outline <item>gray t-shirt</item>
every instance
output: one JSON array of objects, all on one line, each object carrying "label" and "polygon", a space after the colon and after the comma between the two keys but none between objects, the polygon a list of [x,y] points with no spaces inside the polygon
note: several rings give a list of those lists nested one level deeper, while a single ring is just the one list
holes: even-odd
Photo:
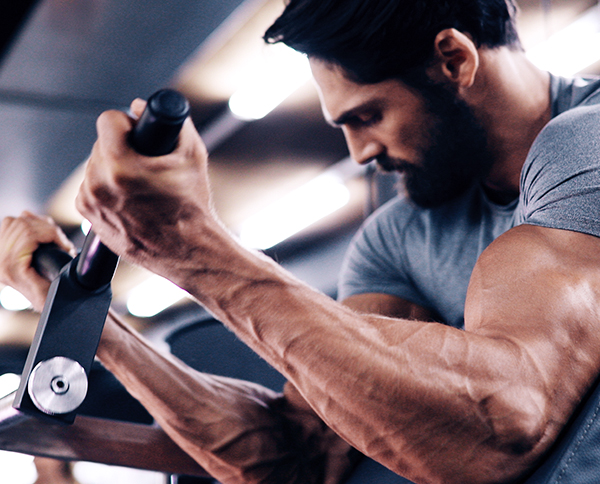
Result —
[{"label": "gray t-shirt", "polygon": [[341,300],[351,295],[365,293],[381,293],[393,295],[415,303],[434,311],[439,321],[461,329],[464,325],[464,306],[468,283],[474,266],[481,253],[495,238],[516,225],[529,224],[575,231],[600,236],[600,79],[567,79],[551,76],[552,119],[538,136],[529,153],[521,173],[520,198],[509,205],[498,205],[490,201],[480,186],[475,186],[458,199],[435,209],[421,209],[404,198],[397,197],[382,207],[369,218],[354,238],[342,267],[338,295]]}]

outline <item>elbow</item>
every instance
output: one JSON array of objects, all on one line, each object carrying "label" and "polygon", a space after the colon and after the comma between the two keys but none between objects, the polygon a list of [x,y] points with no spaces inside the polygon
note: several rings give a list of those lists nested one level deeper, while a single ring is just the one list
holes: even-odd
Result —
[{"label": "elbow", "polygon": [[431,468],[432,472],[424,481],[448,484],[462,484],[466,482],[474,484],[501,484],[517,482],[533,468],[549,443],[547,436],[548,425],[543,403],[533,391],[498,391],[480,401],[476,411],[479,423],[468,431],[469,436],[463,442],[471,441],[462,448],[462,459],[456,459],[454,453],[452,461],[436,462]]},{"label": "elbow", "polygon": [[529,454],[537,449],[547,433],[548,422],[547,411],[547,399],[538,391],[524,387],[519,387],[500,392],[489,398],[482,404],[492,436],[492,444],[497,450],[513,457],[517,457]]},{"label": "elbow", "polygon": [[488,450],[481,455],[487,455],[487,462],[480,462],[479,469],[486,468],[492,472],[482,472],[480,482],[493,483],[512,482],[526,473],[534,466],[542,454],[551,444],[550,420],[547,413],[548,400],[539,392],[523,388],[518,390],[513,389],[509,392],[500,392],[482,402],[482,408],[487,414],[485,418],[489,433],[484,445]]}]

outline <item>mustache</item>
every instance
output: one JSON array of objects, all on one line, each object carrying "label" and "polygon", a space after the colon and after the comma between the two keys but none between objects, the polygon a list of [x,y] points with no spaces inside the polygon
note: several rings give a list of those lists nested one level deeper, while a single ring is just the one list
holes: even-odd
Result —
[{"label": "mustache", "polygon": [[416,171],[417,167],[413,164],[405,160],[398,158],[392,158],[386,155],[381,155],[373,159],[377,165],[382,171],[390,173],[395,172],[403,173]]}]

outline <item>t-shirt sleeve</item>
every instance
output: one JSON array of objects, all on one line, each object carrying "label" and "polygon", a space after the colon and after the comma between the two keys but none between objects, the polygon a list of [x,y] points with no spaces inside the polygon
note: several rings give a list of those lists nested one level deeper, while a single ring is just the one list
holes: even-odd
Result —
[{"label": "t-shirt sleeve", "polygon": [[580,232],[600,237],[600,106],[581,106],[566,112],[553,119],[542,131],[532,147],[521,176],[521,193],[523,209],[522,219],[517,222]]},{"label": "t-shirt sleeve", "polygon": [[340,275],[338,287],[338,299],[342,300],[352,295],[368,293],[379,293],[393,295],[421,305],[425,304],[424,298],[419,293],[410,277],[406,260],[405,228],[414,211],[403,199],[394,199],[372,215],[354,237],[346,254]]}]

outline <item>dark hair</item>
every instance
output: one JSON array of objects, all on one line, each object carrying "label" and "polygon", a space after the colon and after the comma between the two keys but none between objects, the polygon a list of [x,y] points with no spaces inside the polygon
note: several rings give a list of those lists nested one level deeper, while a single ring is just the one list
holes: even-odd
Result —
[{"label": "dark hair", "polygon": [[374,83],[393,78],[402,78],[411,71],[425,67],[432,58],[434,41],[437,34],[447,28],[454,28],[464,33],[470,34],[477,46],[493,48],[505,45],[520,48],[520,43],[514,24],[516,7],[513,0],[289,0],[284,12],[266,32],[264,38],[269,43],[283,42],[294,49],[313,57],[341,66],[352,80],[361,83]]}]

